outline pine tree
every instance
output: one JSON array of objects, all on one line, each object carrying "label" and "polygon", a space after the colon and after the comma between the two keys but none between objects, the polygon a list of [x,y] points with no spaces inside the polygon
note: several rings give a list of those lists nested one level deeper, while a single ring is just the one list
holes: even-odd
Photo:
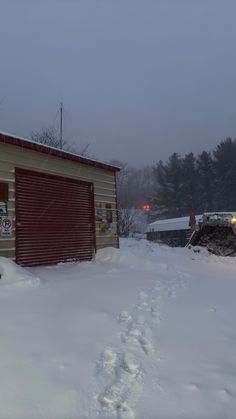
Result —
[{"label": "pine tree", "polygon": [[236,209],[236,140],[232,140],[231,138],[227,138],[226,140],[221,142],[213,152],[214,158],[214,165],[216,180],[216,202],[218,210],[227,211],[232,211]]},{"label": "pine tree", "polygon": [[159,204],[160,208],[165,216],[175,217],[183,215],[182,189],[183,187],[183,166],[181,157],[177,153],[173,153],[169,158],[168,162],[164,165],[162,161],[159,162],[157,166],[154,170],[156,181],[157,186],[156,191],[156,200]]},{"label": "pine tree", "polygon": [[182,194],[181,192],[182,198],[181,197],[182,205],[182,211],[184,215],[188,215],[192,207],[196,213],[199,211],[199,202],[197,198],[198,192],[198,184],[196,168],[196,160],[193,153],[186,154],[182,162],[182,173],[183,179]]},{"label": "pine tree", "polygon": [[216,185],[215,184],[215,176],[212,157],[210,152],[203,151],[198,157],[196,161],[196,167],[198,188],[197,197],[199,212],[201,213],[214,210],[215,196]]}]

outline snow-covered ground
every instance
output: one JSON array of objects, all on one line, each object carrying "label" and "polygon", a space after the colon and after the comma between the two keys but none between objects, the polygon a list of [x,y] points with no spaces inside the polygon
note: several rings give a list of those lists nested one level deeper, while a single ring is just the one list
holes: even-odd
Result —
[{"label": "snow-covered ground", "polygon": [[136,418],[185,419],[235,418],[236,406],[236,258],[219,258],[215,256],[208,256],[205,252],[195,253],[187,249],[173,249],[139,240],[129,239],[122,241],[121,250],[107,249],[99,251],[95,262],[62,264],[55,267],[39,268],[26,271],[0,257],[0,418]]}]

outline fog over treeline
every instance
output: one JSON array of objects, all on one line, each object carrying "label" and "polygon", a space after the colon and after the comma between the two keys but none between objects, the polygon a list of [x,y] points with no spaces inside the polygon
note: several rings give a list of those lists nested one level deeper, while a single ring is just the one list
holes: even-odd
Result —
[{"label": "fog over treeline", "polygon": [[236,139],[227,138],[219,143],[217,147],[211,152],[203,150],[200,154],[196,155],[191,152],[185,155],[181,155],[175,152],[170,156],[166,162],[160,160],[155,165],[137,169],[121,163],[121,171],[118,175],[118,201],[120,208],[142,208],[143,203],[150,203],[152,211],[156,211],[159,217],[163,218],[168,217],[188,216],[192,207],[197,214],[208,211],[231,211],[236,210],[236,195],[235,191],[236,179]]}]

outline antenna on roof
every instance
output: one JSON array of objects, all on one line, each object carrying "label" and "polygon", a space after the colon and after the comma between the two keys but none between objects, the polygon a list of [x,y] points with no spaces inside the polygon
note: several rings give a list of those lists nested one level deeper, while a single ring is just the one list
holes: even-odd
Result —
[{"label": "antenna on roof", "polygon": [[60,108],[60,134],[59,141],[60,147],[62,150],[63,146],[63,125],[62,127],[63,121],[63,104],[61,101]]}]

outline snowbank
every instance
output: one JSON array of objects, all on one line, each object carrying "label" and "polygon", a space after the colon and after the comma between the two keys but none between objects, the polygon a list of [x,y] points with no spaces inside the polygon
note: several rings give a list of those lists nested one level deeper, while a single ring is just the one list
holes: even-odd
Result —
[{"label": "snowbank", "polygon": [[[140,267],[140,268],[144,268],[148,270],[156,270],[156,264],[154,264],[144,256],[134,254],[133,250],[126,248],[121,249],[117,249],[109,247],[102,249],[98,250],[96,257],[96,261],[107,263],[113,263],[127,267],[136,269]],[[132,240],[134,239],[129,239]]]},{"label": "snowbank", "polygon": [[17,283],[21,285],[24,284],[32,285],[36,285],[40,283],[40,279],[36,277],[30,272],[17,265],[16,263],[9,259],[2,257],[0,257],[0,284],[8,284]]},{"label": "snowbank", "polygon": [[106,247],[108,248],[99,249],[96,254],[96,259],[97,261],[108,262],[113,261],[116,256],[117,252],[119,255],[119,249],[116,249],[112,247]]}]

